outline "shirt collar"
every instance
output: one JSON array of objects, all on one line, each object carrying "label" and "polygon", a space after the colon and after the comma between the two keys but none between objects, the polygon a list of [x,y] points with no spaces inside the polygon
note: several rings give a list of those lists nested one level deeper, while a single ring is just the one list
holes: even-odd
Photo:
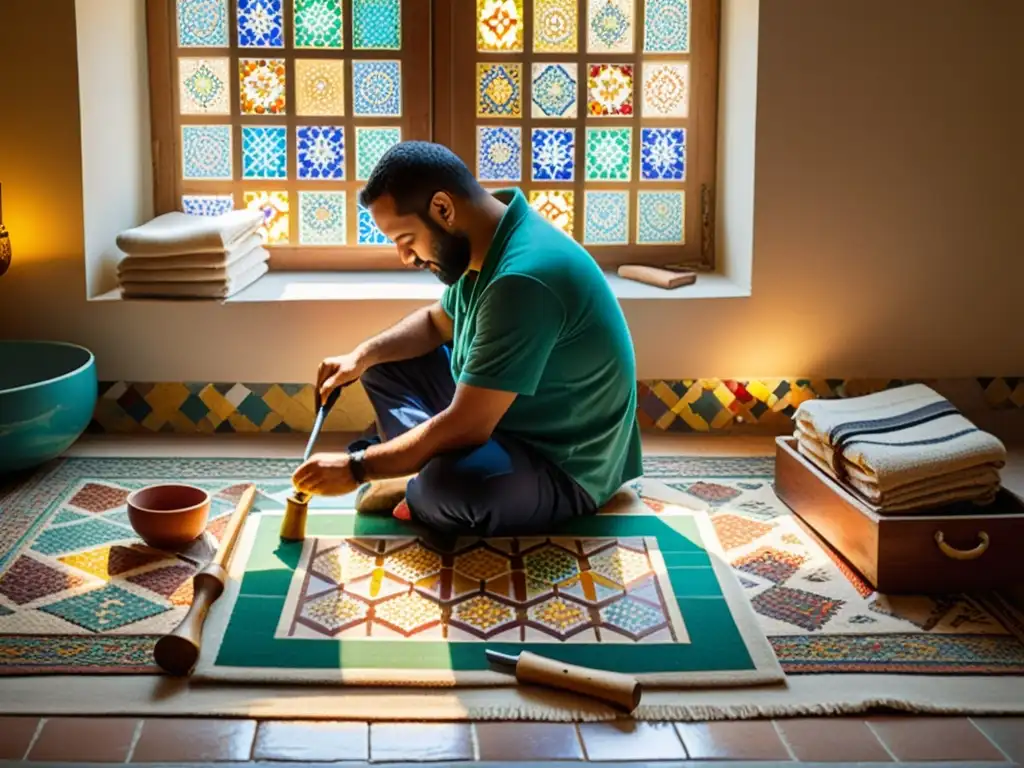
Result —
[{"label": "shirt collar", "polygon": [[493,273],[507,245],[509,239],[516,228],[527,216],[531,210],[525,196],[519,188],[509,188],[494,191],[493,196],[507,206],[493,237],[485,258],[478,283],[485,283]]}]

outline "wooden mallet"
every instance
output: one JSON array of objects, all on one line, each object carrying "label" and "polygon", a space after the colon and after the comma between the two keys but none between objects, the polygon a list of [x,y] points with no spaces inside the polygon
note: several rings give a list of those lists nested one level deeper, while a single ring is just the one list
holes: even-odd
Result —
[{"label": "wooden mallet", "polygon": [[194,594],[192,603],[186,616],[174,630],[159,639],[154,648],[154,659],[160,668],[173,675],[185,676],[192,672],[200,655],[204,623],[210,607],[223,593],[228,576],[228,566],[240,532],[253,505],[257,491],[255,485],[250,485],[243,493],[226,527],[224,535],[213,559],[208,565],[193,577]]}]

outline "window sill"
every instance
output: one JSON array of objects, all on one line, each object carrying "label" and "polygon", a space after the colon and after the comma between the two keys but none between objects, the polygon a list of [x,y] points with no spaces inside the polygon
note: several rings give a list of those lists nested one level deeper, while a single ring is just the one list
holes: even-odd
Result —
[{"label": "window sill", "polygon": [[[269,273],[252,285],[221,303],[266,303],[288,301],[433,301],[441,297],[444,286],[428,273],[405,271],[351,272],[299,272],[275,271]],[[604,273],[616,297],[624,301],[739,298],[751,296],[751,290],[721,274],[701,273],[693,285],[667,290],[620,278],[615,273]],[[176,299],[122,299],[116,289],[96,297],[95,301],[168,302]]]}]

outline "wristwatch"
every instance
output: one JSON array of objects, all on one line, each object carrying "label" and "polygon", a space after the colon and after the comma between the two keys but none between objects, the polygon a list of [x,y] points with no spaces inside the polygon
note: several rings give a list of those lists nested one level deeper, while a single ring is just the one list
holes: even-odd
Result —
[{"label": "wristwatch", "polygon": [[349,454],[349,465],[352,476],[356,483],[361,484],[365,478],[365,466],[363,462],[365,450],[358,450]]}]

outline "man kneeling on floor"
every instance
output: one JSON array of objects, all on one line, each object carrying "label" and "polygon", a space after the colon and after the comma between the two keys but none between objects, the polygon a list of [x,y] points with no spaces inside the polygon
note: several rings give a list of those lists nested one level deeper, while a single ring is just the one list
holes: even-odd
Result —
[{"label": "man kneeling on floor", "polygon": [[624,484],[641,476],[641,441],[636,417],[636,370],[633,346],[623,313],[600,269],[586,251],[531,208],[520,190],[485,192],[459,158],[441,145],[406,141],[385,153],[359,197],[379,227],[396,245],[403,264],[429,270],[447,286],[440,301],[419,311],[345,355],[324,359],[316,383],[323,400],[338,387],[360,380],[374,407],[380,439],[353,444],[348,453],[316,453],[293,474],[296,489],[318,495],[342,495],[358,489],[357,510],[383,509],[451,534],[486,536],[546,533],[572,517],[592,514]]}]

